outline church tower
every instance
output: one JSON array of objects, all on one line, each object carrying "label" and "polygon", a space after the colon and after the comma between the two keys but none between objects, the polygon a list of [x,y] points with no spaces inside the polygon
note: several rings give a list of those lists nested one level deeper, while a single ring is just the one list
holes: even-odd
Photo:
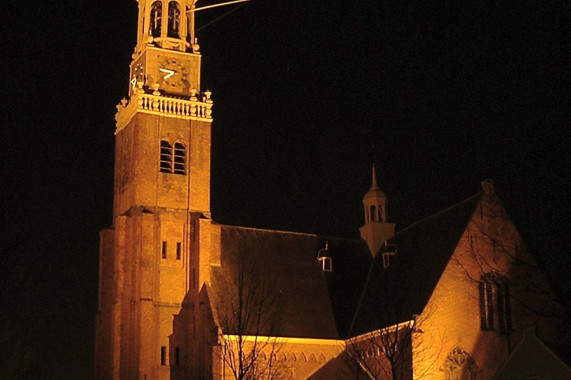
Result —
[{"label": "church tower", "polygon": [[360,229],[360,237],[365,240],[373,257],[375,257],[382,246],[387,240],[394,236],[395,230],[395,224],[387,222],[387,198],[383,191],[378,187],[375,168],[373,164],[372,171],[372,183],[370,189],[365,195],[363,199],[365,220],[365,224]]},{"label": "church tower", "polygon": [[189,337],[176,330],[185,331],[188,327],[183,315],[195,302],[200,285],[208,281],[209,271],[198,271],[211,250],[211,238],[205,239],[200,236],[215,236],[210,218],[210,181],[211,111],[213,104],[209,91],[200,91],[201,56],[194,32],[194,12],[196,0],[138,0],[137,42],[130,66],[129,96],[118,104],[116,116],[113,223],[111,227],[101,231],[100,247],[99,299],[96,327],[96,379],[163,379],[188,378],[186,371],[189,354]]}]

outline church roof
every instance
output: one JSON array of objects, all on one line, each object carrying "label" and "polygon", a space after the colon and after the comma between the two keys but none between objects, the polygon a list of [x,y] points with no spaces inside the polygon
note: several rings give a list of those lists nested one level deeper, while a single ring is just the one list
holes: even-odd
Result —
[{"label": "church roof", "polygon": [[[388,243],[388,247],[383,247],[374,260],[367,276],[366,284],[349,332],[351,337],[414,319],[415,314],[420,314],[426,305],[457,245],[480,199],[481,193],[470,198],[419,222],[397,233]],[[395,255],[390,256],[390,265],[385,269],[383,263],[383,252],[396,250]]]},{"label": "church roof", "polygon": [[[413,319],[414,315],[422,312],[453,253],[480,199],[480,193],[407,228],[396,234],[373,260],[365,242],[361,240],[342,239],[299,233],[221,225],[221,264],[211,266],[211,296],[218,315],[218,322],[225,333],[233,334],[334,339],[343,339]],[[317,259],[318,253],[322,255],[327,242],[333,268],[332,272],[324,272]],[[383,252],[397,248],[388,268],[383,269]],[[240,310],[255,310],[243,318],[257,323],[237,323]],[[249,306],[239,307],[240,300]]]},{"label": "church roof", "polygon": [[[331,238],[299,233],[256,229],[221,225],[221,266],[213,265],[211,282],[215,306],[217,310],[219,323],[225,333],[236,334],[293,337],[337,339],[345,335],[357,303],[371,258],[366,245],[363,241]],[[327,243],[333,267],[333,272],[324,272],[317,259],[318,253]],[[237,323],[238,310],[253,310],[247,318],[254,319],[261,318],[254,323]],[[250,306],[239,308],[239,300]]]}]

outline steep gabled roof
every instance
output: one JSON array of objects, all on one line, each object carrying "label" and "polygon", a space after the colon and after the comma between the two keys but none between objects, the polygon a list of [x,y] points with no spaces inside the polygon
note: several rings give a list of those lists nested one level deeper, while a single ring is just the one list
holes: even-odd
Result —
[{"label": "steep gabled roof", "polygon": [[[413,319],[414,315],[422,312],[453,253],[481,197],[479,194],[423,220],[399,232],[387,243],[398,250],[387,269],[383,269],[383,254],[388,248],[384,246],[373,261],[364,241],[333,238],[301,233],[258,229],[221,225],[221,265],[211,267],[212,300],[224,333],[272,336],[338,339],[354,336]],[[238,307],[240,290],[244,290],[242,300],[256,304],[254,313],[261,317],[259,322],[238,328],[235,317]],[[334,270],[330,273],[322,271],[317,259],[317,252],[324,248],[327,240]],[[240,277],[245,281],[240,286]]]},{"label": "steep gabled roof", "polygon": [[[426,305],[454,251],[481,197],[481,193],[470,198],[419,222],[399,232],[389,242],[389,248],[383,247],[371,265],[363,292],[349,332],[351,337],[413,319],[415,314],[420,314]],[[396,248],[396,255],[390,257],[390,267],[383,269],[383,253]]]},{"label": "steep gabled roof", "polygon": [[[329,238],[308,234],[247,228],[222,225],[221,230],[221,266],[211,265],[212,298],[223,331],[230,334],[337,339],[345,334],[362,288],[362,283],[371,258],[363,241]],[[317,252],[325,246],[326,239],[329,243],[329,252],[333,262],[333,273],[323,272],[317,261]],[[250,322],[239,327],[235,317],[240,299],[249,305],[242,307],[251,310],[249,317],[255,319],[260,316],[259,322]]]}]

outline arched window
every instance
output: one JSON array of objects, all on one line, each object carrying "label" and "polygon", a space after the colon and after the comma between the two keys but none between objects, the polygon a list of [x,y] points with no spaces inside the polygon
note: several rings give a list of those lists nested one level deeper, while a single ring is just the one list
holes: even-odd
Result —
[{"label": "arched window", "polygon": [[[195,41],[191,41],[191,26],[190,21],[191,23],[191,17],[186,16],[186,27],[187,33],[186,40],[189,44],[193,44],[194,42]],[[186,6],[186,15],[188,15],[191,9],[189,6]]]},{"label": "arched window", "polygon": [[445,380],[476,380],[477,365],[469,352],[460,347],[455,347],[448,356],[444,364]]},{"label": "arched window", "polygon": [[162,1],[157,1],[152,4],[150,12],[150,26],[149,30],[150,34],[154,37],[161,37],[162,13]]},{"label": "arched window", "polygon": [[185,147],[182,143],[177,142],[174,146],[174,173],[177,174],[185,174],[186,172],[186,162],[185,158],[186,154]]},{"label": "arched window", "polygon": [[376,208],[373,204],[371,207],[370,205],[370,214],[371,222],[377,221],[376,220]]},{"label": "arched window", "polygon": [[162,140],[160,143],[160,159],[159,168],[160,172],[168,173],[181,174],[186,174],[186,149],[184,144],[177,142],[174,145],[174,150],[172,145],[166,140]]},{"label": "arched window", "polygon": [[378,221],[382,222],[384,220],[383,215],[383,210],[381,205],[379,205],[378,208]]},{"label": "arched window", "polygon": [[170,143],[168,141],[162,140],[160,144],[160,172],[162,172],[171,173],[172,171],[172,158],[171,160],[172,152],[172,147]]},{"label": "arched window", "polygon": [[168,30],[167,37],[179,38],[180,20],[180,8],[178,2],[174,1],[170,1],[168,7]]},{"label": "arched window", "polygon": [[509,286],[506,278],[502,276],[492,273],[487,273],[482,276],[479,285],[480,317],[482,330],[494,330],[497,328],[500,332],[507,333],[511,330],[511,311],[509,291]]}]

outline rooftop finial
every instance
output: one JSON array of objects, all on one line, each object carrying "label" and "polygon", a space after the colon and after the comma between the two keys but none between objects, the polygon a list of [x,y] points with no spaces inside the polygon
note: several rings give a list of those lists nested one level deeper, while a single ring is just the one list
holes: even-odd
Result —
[{"label": "rooftop finial", "polygon": [[373,162],[372,169],[372,182],[371,189],[377,189],[379,188],[377,183],[376,172],[374,163]]}]

